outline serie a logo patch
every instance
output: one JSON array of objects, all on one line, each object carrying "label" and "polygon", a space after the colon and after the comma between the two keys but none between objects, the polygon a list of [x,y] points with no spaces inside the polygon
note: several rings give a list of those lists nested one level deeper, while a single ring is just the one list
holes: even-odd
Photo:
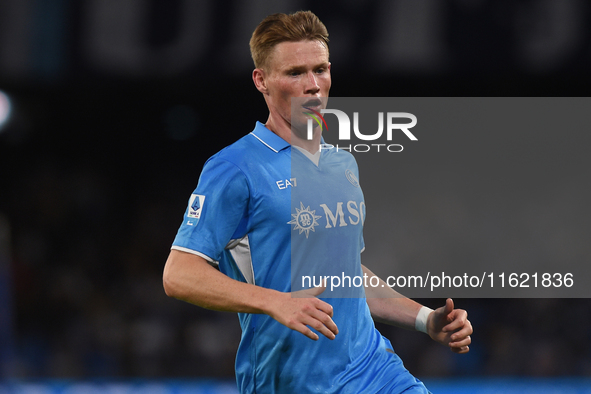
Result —
[{"label": "serie a logo patch", "polygon": [[191,218],[199,219],[200,217],[204,202],[205,198],[205,196],[204,195],[192,194],[189,201],[189,207],[187,216]]}]

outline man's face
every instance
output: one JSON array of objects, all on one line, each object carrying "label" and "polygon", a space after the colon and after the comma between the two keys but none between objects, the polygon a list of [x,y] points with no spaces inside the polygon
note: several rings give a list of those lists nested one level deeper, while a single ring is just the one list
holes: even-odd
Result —
[{"label": "man's face", "polygon": [[[266,96],[267,104],[271,113],[277,121],[283,119],[288,124],[292,124],[291,113],[291,97],[305,97],[299,101],[304,106],[318,111],[326,106],[326,97],[328,97],[331,84],[330,67],[328,51],[324,44],[315,40],[294,42],[283,42],[276,45],[271,55],[265,70],[268,94]],[[294,121],[300,127],[305,127],[307,119],[302,113],[294,114]]]}]

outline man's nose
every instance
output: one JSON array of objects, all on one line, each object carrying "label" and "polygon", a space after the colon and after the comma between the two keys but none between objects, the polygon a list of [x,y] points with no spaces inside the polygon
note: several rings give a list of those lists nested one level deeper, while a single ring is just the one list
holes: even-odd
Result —
[{"label": "man's nose", "polygon": [[305,90],[306,89],[305,93],[317,93],[320,89],[319,85],[318,84],[317,77],[314,72],[310,72],[307,74]]}]

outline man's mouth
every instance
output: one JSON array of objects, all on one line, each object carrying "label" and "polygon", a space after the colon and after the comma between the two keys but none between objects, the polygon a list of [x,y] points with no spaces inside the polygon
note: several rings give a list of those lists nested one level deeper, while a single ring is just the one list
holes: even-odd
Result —
[{"label": "man's mouth", "polygon": [[322,104],[322,101],[319,99],[311,99],[309,100],[308,100],[303,103],[303,107],[307,109],[313,109],[317,110],[321,108]]}]

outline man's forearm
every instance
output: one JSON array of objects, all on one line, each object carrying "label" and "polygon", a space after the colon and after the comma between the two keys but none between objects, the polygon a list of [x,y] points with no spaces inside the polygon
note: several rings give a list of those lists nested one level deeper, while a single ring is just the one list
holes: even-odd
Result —
[{"label": "man's forearm", "polygon": [[237,281],[228,277],[211,266],[206,260],[199,256],[184,252],[172,250],[166,263],[163,276],[163,283],[166,294],[172,297],[209,309],[223,311],[253,313],[268,313],[271,300],[283,293]]},{"label": "man's forearm", "polygon": [[[366,297],[373,319],[379,322],[413,330],[415,329],[415,323],[417,315],[422,305],[402,295],[391,288],[380,278],[380,284],[376,287],[366,287]],[[366,267],[362,265],[363,272],[369,276],[377,276]]]},{"label": "man's forearm", "polygon": [[[324,290],[320,288],[310,289],[294,298],[291,293],[286,293],[241,282],[228,277],[211,266],[204,259],[199,256],[189,253],[172,250],[166,263],[163,276],[164,289],[167,295],[212,310],[248,313],[265,313],[287,327],[297,331],[313,340],[319,340],[317,332],[332,340],[339,331],[336,325],[332,320],[333,312],[332,305],[315,297]],[[314,328],[316,332],[312,331],[310,327]]]}]

